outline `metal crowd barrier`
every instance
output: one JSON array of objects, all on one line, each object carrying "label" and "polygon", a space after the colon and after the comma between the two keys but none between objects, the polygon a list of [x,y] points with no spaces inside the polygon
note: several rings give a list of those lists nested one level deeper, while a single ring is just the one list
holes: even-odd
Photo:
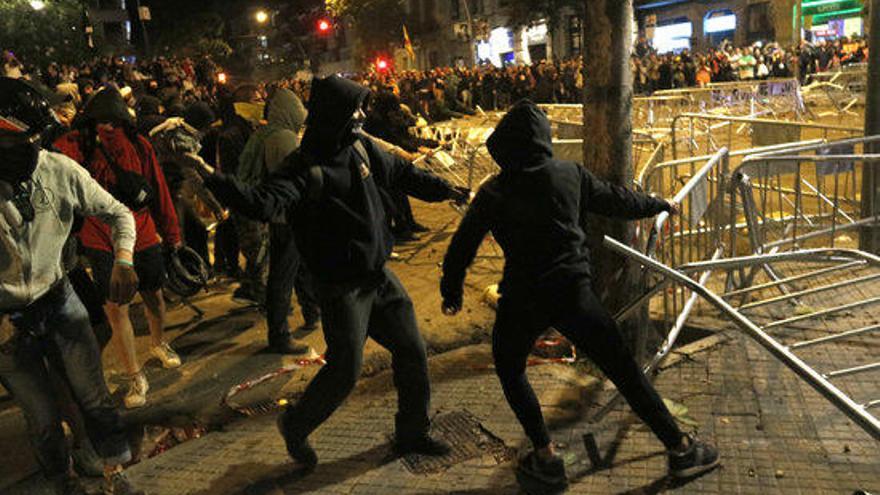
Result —
[{"label": "metal crowd barrier", "polygon": [[[671,128],[672,159],[679,159],[680,143],[685,142],[689,156],[712,153],[723,147],[733,150],[744,148],[787,143],[818,138],[829,140],[859,136],[863,135],[863,128],[857,127],[795,121],[696,113],[686,113],[677,115]],[[687,125],[686,132],[682,136],[680,128],[683,120]]]},{"label": "metal crowd barrier", "polygon": [[731,228],[729,242],[732,254],[737,255],[745,249],[750,254],[766,253],[784,247],[799,248],[820,243],[834,247],[838,234],[875,222],[876,218],[861,218],[861,178],[864,167],[874,167],[880,157],[858,152],[865,144],[880,142],[880,136],[869,136],[763,152],[748,156],[732,171],[730,197],[730,225],[744,228]]},{"label": "metal crowd barrier", "polygon": [[790,115],[798,119],[803,118],[808,111],[804,103],[799,82],[793,78],[711,83],[704,87],[655,91],[654,96],[687,96],[693,99],[695,105],[700,112],[717,111],[724,115],[743,116],[753,116],[761,114],[770,114],[776,116]]},{"label": "metal crowd barrier", "polygon": [[[738,258],[717,259],[683,265],[673,268],[606,236],[605,245],[610,249],[638,263],[660,276],[666,281],[687,287],[691,292],[712,304],[722,315],[735,323],[738,327],[797,375],[876,440],[880,440],[880,420],[869,411],[880,406],[880,398],[868,399],[863,402],[856,401],[844,390],[846,383],[838,385],[843,378],[880,370],[880,362],[868,363],[822,372],[818,371],[792,351],[798,349],[848,339],[880,329],[879,325],[854,329],[827,336],[823,340],[815,339],[785,345],[772,333],[771,329],[793,323],[793,318],[776,321],[760,326],[743,313],[744,307],[736,308],[725,299],[708,288],[702,275],[696,281],[693,274],[736,269],[774,262],[796,261],[801,262],[856,262],[880,268],[880,258],[860,251],[826,249],[781,253],[772,256],[760,255]],[[880,298],[875,298],[868,301],[860,301],[860,305],[879,302]],[[829,313],[821,312],[803,318],[823,315]],[[878,348],[876,341],[871,351],[875,353]],[[851,387],[859,392],[862,387]],[[856,307],[850,303],[849,308]]]},{"label": "metal crowd barrier", "polygon": [[812,74],[810,83],[802,88],[803,96],[809,105],[819,106],[825,104],[834,110],[819,113],[818,116],[850,116],[858,114],[852,110],[856,106],[865,104],[867,88],[867,68],[850,66],[835,72],[827,72]]}]

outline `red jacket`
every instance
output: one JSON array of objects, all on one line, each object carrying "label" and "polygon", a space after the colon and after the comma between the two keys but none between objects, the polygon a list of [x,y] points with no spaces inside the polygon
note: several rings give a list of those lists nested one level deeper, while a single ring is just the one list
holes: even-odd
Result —
[{"label": "red jacket", "polygon": [[[99,137],[105,149],[114,156],[117,164],[124,169],[139,173],[147,179],[153,188],[154,200],[152,208],[133,213],[136,225],[137,236],[135,246],[135,253],[156,245],[162,240],[167,245],[177,245],[181,239],[177,217],[169,190],[153,149],[146,138],[138,136],[143,151],[139,154],[122,129],[110,129],[100,128]],[[73,131],[64,135],[55,142],[56,148],[88,169],[91,175],[106,189],[115,183],[115,175],[100,149],[95,150],[91,164],[85,164],[84,152],[81,148],[80,135],[79,131]],[[84,247],[110,252],[113,248],[110,227],[97,218],[88,216],[78,237]],[[157,225],[162,237],[157,234]],[[142,156],[147,163],[142,163]]]}]

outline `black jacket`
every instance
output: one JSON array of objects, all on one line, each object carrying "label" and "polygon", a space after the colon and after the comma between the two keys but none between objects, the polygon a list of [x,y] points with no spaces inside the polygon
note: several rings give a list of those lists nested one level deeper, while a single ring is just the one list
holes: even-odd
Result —
[{"label": "black jacket", "polygon": [[[360,284],[377,279],[392,249],[393,241],[382,200],[383,190],[399,190],[425,201],[440,201],[455,197],[456,191],[445,181],[381,150],[368,139],[357,137],[351,126],[351,116],[368,95],[367,89],[351,81],[332,76],[313,81],[307,125],[300,152],[294,152],[279,172],[257,187],[247,187],[230,175],[218,174],[207,179],[206,183],[215,195],[235,210],[256,219],[267,221],[286,210],[299,248],[308,267],[320,284]],[[369,157],[369,167],[359,156],[353,144],[356,139],[360,139]],[[319,167],[322,186],[316,186],[313,167]]]},{"label": "black jacket", "polygon": [[490,153],[501,168],[501,173],[486,183],[477,194],[453,238],[444,259],[441,292],[445,300],[460,303],[466,268],[470,265],[485,234],[490,230],[503,250],[506,259],[500,292],[507,296],[557,288],[577,278],[590,277],[590,259],[586,242],[587,212],[625,219],[634,219],[654,215],[669,208],[666,201],[610,184],[599,179],[579,164],[553,159],[550,123],[542,111],[530,101],[524,100],[513,107],[499,124],[487,143]]}]

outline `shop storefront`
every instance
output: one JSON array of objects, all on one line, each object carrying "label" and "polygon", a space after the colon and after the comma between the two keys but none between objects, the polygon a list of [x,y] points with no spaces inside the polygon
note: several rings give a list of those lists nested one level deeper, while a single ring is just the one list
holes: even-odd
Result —
[{"label": "shop storefront", "polygon": [[693,35],[693,23],[685,17],[681,17],[660,22],[653,30],[653,35],[651,42],[654,48],[660,53],[679,52],[685,49],[691,49],[691,39]]},{"label": "shop storefront", "polygon": [[814,41],[835,39],[843,37],[861,36],[865,35],[864,26],[864,20],[862,16],[863,6],[863,0],[805,0],[802,5],[804,35]]},{"label": "shop storefront", "polygon": [[737,17],[734,12],[728,9],[712,10],[706,14],[703,21],[703,33],[710,46],[718,46],[726,40],[733,41],[735,35],[737,23]]}]

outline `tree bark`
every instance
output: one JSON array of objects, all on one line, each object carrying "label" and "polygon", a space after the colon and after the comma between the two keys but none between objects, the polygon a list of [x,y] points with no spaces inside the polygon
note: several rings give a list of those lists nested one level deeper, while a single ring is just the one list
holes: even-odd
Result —
[{"label": "tree bark", "polygon": [[[632,48],[632,27],[633,11],[632,0],[586,0],[583,43],[584,63],[583,148],[584,166],[600,178],[631,189],[633,182],[632,131],[632,113],[633,91],[630,59]],[[606,235],[630,244],[636,236],[636,223],[593,216],[589,220],[589,243],[592,255],[593,287],[608,309],[614,312],[622,307],[639,289],[641,276],[638,267],[631,266],[622,258],[606,250],[602,245],[602,239]],[[647,309],[620,326],[624,337],[639,356],[642,352],[647,314]]]},{"label": "tree bark", "polygon": [[[864,135],[869,136],[880,134],[880,0],[871,0],[868,6],[869,30],[868,80],[867,85]],[[875,166],[864,162],[862,177],[862,198],[861,211],[862,217],[874,216],[880,214],[880,176],[876,171]],[[860,229],[860,249],[880,255],[880,229],[872,225]],[[864,153],[880,153],[880,148],[877,144],[865,145]]]}]

